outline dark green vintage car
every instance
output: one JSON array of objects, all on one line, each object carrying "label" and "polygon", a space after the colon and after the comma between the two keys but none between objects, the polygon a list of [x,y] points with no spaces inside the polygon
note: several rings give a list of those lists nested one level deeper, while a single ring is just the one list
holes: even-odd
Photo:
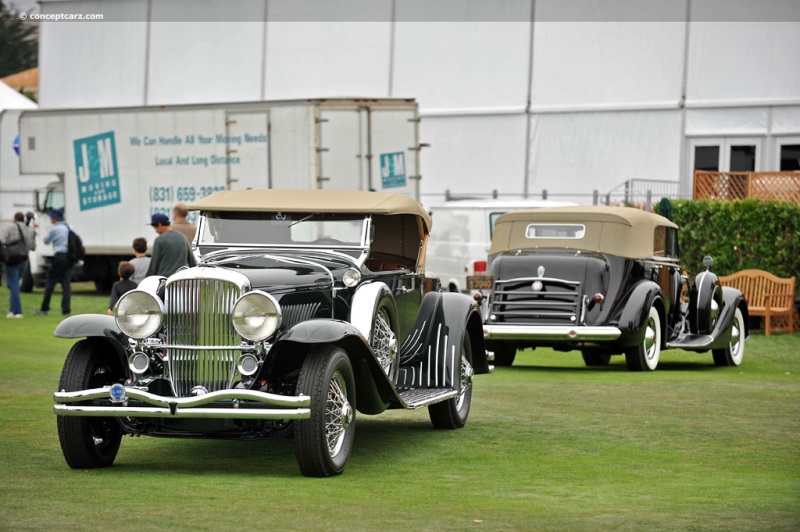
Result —
[{"label": "dark green vintage car", "polygon": [[716,275],[709,270],[714,261],[706,257],[706,270],[696,275],[691,283],[680,267],[678,255],[678,227],[666,218],[634,208],[594,206],[511,211],[497,220],[489,254],[489,275],[479,281],[490,288],[482,293],[484,333],[488,349],[494,352],[496,365],[512,365],[517,349],[545,346],[564,351],[580,350],[587,366],[608,365],[611,355],[624,354],[629,370],[647,371],[656,369],[662,349],[677,348],[698,352],[712,351],[714,363],[719,366],[736,366],[741,363],[747,334],[747,304],[739,290],[721,286]]},{"label": "dark green vintage car", "polygon": [[470,410],[473,375],[490,371],[478,307],[469,296],[439,292],[438,281],[425,275],[425,248],[432,221],[419,204],[405,195],[370,192],[310,190],[242,190],[217,192],[189,206],[201,213],[194,245],[198,266],[182,269],[168,278],[151,276],[119,300],[112,316],[80,315],[67,318],[56,328],[55,336],[78,339],[67,357],[55,401],[60,441],[67,463],[74,468],[97,468],[113,464],[123,434],[177,437],[254,439],[293,435],[299,468],[305,476],[332,476],[343,472],[352,449],[357,412],[373,415],[392,408],[427,408],[434,427],[450,429],[464,427]]}]

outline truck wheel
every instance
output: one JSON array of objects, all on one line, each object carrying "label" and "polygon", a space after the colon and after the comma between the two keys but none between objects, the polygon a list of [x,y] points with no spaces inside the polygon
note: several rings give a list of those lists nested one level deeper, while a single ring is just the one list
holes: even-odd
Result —
[{"label": "truck wheel", "polygon": [[435,428],[444,429],[453,429],[462,428],[465,424],[469,414],[471,403],[473,374],[472,357],[472,348],[469,336],[465,330],[464,336],[460,369],[460,392],[458,396],[432,405],[428,408],[431,421]]},{"label": "truck wheel", "polygon": [[[58,434],[63,454],[68,465],[74,469],[90,469],[106,467],[112,465],[120,447],[122,432],[116,418],[57,416]],[[116,360],[108,356],[109,349],[103,349],[103,341],[95,339],[84,339],[74,345],[67,356],[59,383],[59,390],[72,391],[95,388],[122,382],[125,375]]]},{"label": "truck wheel", "polygon": [[327,477],[341,474],[344,470],[352,449],[355,427],[356,406],[355,385],[352,367],[349,358],[344,350],[336,346],[315,347],[306,357],[301,369],[296,388],[296,393],[311,396],[311,418],[296,421],[294,436],[296,459],[303,475],[313,477]]},{"label": "truck wheel", "polygon": [[661,345],[661,337],[660,318],[657,309],[652,306],[649,311],[646,327],[644,340],[638,345],[631,348],[627,348],[625,352],[626,360],[629,370],[634,371],[651,371],[656,369],[659,361]]},{"label": "truck wheel", "polygon": [[29,293],[33,292],[34,286],[34,281],[32,273],[30,267],[30,261],[28,261],[22,276],[20,287],[21,292],[25,293]]},{"label": "truck wheel", "polygon": [[745,346],[745,327],[743,315],[740,309],[737,307],[731,327],[731,338],[727,347],[722,349],[716,349],[712,350],[713,359],[716,366],[739,366],[742,362]]},{"label": "truck wheel", "polygon": [[610,354],[597,349],[585,349],[581,351],[584,362],[587,367],[605,366],[609,365],[611,356]]}]

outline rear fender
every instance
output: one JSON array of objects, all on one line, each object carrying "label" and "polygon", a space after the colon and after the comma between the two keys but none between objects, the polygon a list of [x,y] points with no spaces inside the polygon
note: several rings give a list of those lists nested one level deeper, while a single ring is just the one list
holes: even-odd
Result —
[{"label": "rear fender", "polygon": [[489,371],[479,311],[473,300],[466,295],[454,293],[429,292],[423,298],[414,327],[399,351],[400,369],[398,373],[398,385],[419,388],[456,388],[460,382],[461,346],[465,335],[469,335],[473,350],[473,367],[478,374]]},{"label": "rear fender", "polygon": [[652,281],[643,281],[634,288],[623,301],[620,308],[618,327],[622,333],[618,342],[622,346],[634,346],[643,342],[650,309],[652,305],[656,307],[661,318],[663,332],[665,325],[664,310],[660,294],[660,287]]}]

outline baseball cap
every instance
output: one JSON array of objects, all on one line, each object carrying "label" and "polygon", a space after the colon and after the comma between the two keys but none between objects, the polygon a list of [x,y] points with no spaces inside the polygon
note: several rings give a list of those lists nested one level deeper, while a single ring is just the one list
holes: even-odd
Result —
[{"label": "baseball cap", "polygon": [[154,213],[151,218],[151,221],[148,225],[154,226],[159,225],[170,225],[170,221],[166,214],[160,213]]},{"label": "baseball cap", "polygon": [[51,209],[49,213],[50,218],[57,221],[63,221],[64,219],[63,215],[63,211],[59,209]]}]

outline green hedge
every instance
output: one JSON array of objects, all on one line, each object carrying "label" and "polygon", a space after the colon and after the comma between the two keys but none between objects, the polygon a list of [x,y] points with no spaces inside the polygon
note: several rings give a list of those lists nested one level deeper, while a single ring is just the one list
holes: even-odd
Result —
[{"label": "green hedge", "polygon": [[[694,274],[703,270],[702,260],[708,254],[714,258],[713,271],[720,275],[727,275],[743,269],[759,269],[768,271],[780,277],[800,277],[800,205],[784,202],[747,199],[734,201],[678,200],[671,202],[672,220],[680,227],[679,238],[682,266]],[[661,205],[657,205],[656,211],[661,211]]]}]

